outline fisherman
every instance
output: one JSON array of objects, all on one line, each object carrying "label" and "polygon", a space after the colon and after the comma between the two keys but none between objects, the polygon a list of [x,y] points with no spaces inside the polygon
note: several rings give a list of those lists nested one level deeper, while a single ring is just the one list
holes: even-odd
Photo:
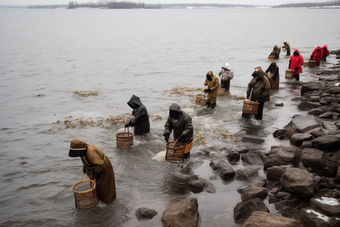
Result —
[{"label": "fisherman", "polygon": [[205,93],[208,93],[208,97],[207,108],[209,108],[213,109],[216,107],[217,93],[217,89],[218,89],[220,85],[219,78],[215,76],[214,76],[212,71],[209,71],[206,75],[206,79],[204,85],[208,87],[205,89],[204,90]]},{"label": "fisherman", "polygon": [[284,46],[281,47],[284,49],[285,49],[287,57],[288,56],[290,56],[290,44],[286,42],[283,42]]},{"label": "fisherman", "polygon": [[69,154],[70,157],[80,157],[83,163],[83,172],[88,175],[89,179],[96,181],[96,189],[98,196],[100,200],[106,203],[110,203],[116,197],[115,178],[113,168],[109,159],[103,152],[102,150],[95,146],[84,142],[84,141],[75,138],[71,140]]},{"label": "fisherman", "polygon": [[230,84],[230,80],[233,79],[234,75],[233,71],[229,64],[230,63],[225,63],[221,68],[221,72],[220,70],[219,75],[221,78],[221,88],[225,88],[226,93],[228,90],[229,92]]},{"label": "fisherman", "polygon": [[148,112],[146,108],[142,103],[139,97],[132,95],[130,101],[126,103],[133,109],[132,114],[134,117],[133,119],[128,122],[130,123],[125,124],[125,127],[134,127],[134,135],[143,135],[147,134],[150,130],[150,125]]},{"label": "fisherman", "polygon": [[304,61],[302,55],[300,54],[298,49],[295,49],[292,56],[290,57],[289,64],[288,68],[292,70],[294,70],[294,77],[298,82],[299,80],[299,75],[302,70],[301,66],[302,66]]},{"label": "fisherman", "polygon": [[278,59],[279,59],[279,57],[281,49],[276,45],[273,47],[273,51],[270,53],[269,58]]},{"label": "fisherman", "polygon": [[164,126],[165,128],[164,133],[163,135],[166,142],[168,142],[171,133],[173,130],[173,137],[174,141],[178,140],[178,142],[180,142],[186,145],[186,147],[184,153],[184,157],[185,159],[190,158],[190,152],[193,146],[194,131],[192,123],[192,118],[185,112],[181,110],[179,105],[176,103],[174,103],[170,105],[169,110],[169,115],[167,120]]},{"label": "fisherman", "polygon": [[271,89],[272,90],[278,90],[279,88],[279,79],[280,81],[279,74],[279,68],[275,62],[272,62],[268,68],[265,72],[268,73],[268,72],[273,74],[272,75],[271,77],[268,77],[270,83]]},{"label": "fisherman", "polygon": [[316,47],[312,53],[311,57],[309,58],[312,60],[316,61],[316,66],[319,66],[320,64],[320,62],[323,58],[323,52],[320,46]]},{"label": "fisherman", "polygon": [[247,90],[247,98],[248,100],[250,97],[250,101],[254,101],[259,102],[258,111],[257,115],[255,115],[255,119],[262,120],[263,112],[264,102],[269,101],[270,97],[271,88],[270,87],[270,83],[267,77],[266,78],[266,73],[260,68],[256,68],[252,75],[252,79],[248,85]]},{"label": "fisherman", "polygon": [[322,60],[325,61],[326,61],[327,56],[330,54],[328,48],[327,50],[327,45],[324,45],[322,49],[322,56],[323,56]]}]

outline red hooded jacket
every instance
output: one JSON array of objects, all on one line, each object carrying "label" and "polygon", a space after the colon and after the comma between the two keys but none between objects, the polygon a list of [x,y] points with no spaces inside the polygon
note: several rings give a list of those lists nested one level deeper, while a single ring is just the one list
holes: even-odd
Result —
[{"label": "red hooded jacket", "polygon": [[329,50],[327,49],[327,45],[324,45],[322,49],[321,48],[322,56],[323,57],[327,57],[329,54]]},{"label": "red hooded jacket", "polygon": [[[317,61],[316,62],[317,67],[318,66],[320,65],[320,61],[322,60],[323,56],[323,52],[321,48],[319,47],[321,46],[319,46],[315,48],[312,54],[313,58],[313,60]],[[321,51],[318,51],[319,50]]]},{"label": "red hooded jacket", "polygon": [[298,56],[294,56],[294,53],[290,58],[290,68],[288,69],[295,70],[298,66],[298,70],[293,73],[296,75],[303,71],[302,70],[301,66],[302,66],[304,61],[302,56],[303,55],[299,54],[299,50],[297,49],[293,52],[296,52],[300,55]]}]

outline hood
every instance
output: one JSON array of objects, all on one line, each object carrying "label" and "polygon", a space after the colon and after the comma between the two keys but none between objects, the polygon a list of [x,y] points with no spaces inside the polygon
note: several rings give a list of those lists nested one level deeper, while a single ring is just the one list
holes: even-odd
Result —
[{"label": "hood", "polygon": [[127,104],[132,103],[130,104],[134,104],[140,106],[142,105],[140,98],[134,95],[132,95],[132,96]]},{"label": "hood", "polygon": [[325,45],[322,47],[327,49],[327,45]]},{"label": "hood", "polygon": [[70,157],[78,157],[85,154],[87,148],[87,144],[83,141],[76,138],[75,138],[71,140],[69,154]]},{"label": "hood", "polygon": [[224,66],[221,67],[228,70],[231,70],[231,68],[229,64],[230,63],[225,63]]},{"label": "hood", "polygon": [[298,49],[295,49],[294,52],[296,52],[300,54]]},{"label": "hood", "polygon": [[180,113],[184,113],[183,112],[180,108],[180,106],[176,103],[172,103],[169,108],[169,110],[175,111]]}]

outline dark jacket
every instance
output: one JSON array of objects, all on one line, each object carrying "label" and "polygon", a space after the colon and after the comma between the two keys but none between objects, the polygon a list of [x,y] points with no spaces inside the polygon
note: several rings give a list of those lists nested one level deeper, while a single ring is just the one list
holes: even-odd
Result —
[{"label": "dark jacket", "polygon": [[176,141],[179,135],[181,135],[183,131],[185,132],[185,136],[179,142],[186,144],[188,144],[193,140],[194,136],[194,132],[191,118],[188,114],[181,110],[178,104],[174,103],[170,106],[170,108],[169,109],[180,113],[179,118],[177,119],[173,119],[169,116],[164,126],[165,128],[165,132],[173,132],[174,141]]},{"label": "dark jacket", "polygon": [[252,91],[251,100],[252,101],[258,101],[260,97],[260,96],[264,96],[266,98],[262,101],[269,101],[270,97],[271,88],[270,83],[265,73],[261,68],[258,72],[259,72],[259,79],[253,78],[248,85],[247,90],[248,92]]},{"label": "dark jacket", "polygon": [[[132,127],[134,127],[134,135],[142,135],[148,133],[150,130],[150,125],[148,112],[146,108],[142,103],[139,97],[132,95],[132,96],[129,102],[128,103],[129,106],[133,108],[132,115],[135,117],[129,122]],[[135,106],[134,108],[131,104],[134,104]]]}]

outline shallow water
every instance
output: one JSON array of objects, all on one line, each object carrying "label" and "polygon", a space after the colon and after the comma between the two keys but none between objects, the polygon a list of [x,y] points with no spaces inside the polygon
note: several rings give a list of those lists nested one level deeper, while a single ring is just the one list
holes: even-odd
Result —
[{"label": "shallow water", "polygon": [[[218,157],[224,158],[229,150],[239,150],[245,148],[260,148],[266,153],[272,145],[289,143],[274,139],[271,134],[277,129],[284,127],[295,113],[302,114],[291,99],[300,95],[300,84],[283,79],[289,58],[282,53],[276,62],[280,68],[280,90],[271,94],[271,101],[265,104],[263,121],[241,118],[242,98],[246,93],[246,87],[256,66],[266,69],[270,63],[267,57],[275,44],[281,46],[285,40],[291,44],[292,49],[298,48],[306,59],[316,46],[327,44],[330,50],[339,48],[340,31],[335,21],[339,21],[340,15],[337,10],[282,9],[116,10],[6,10],[0,9],[0,68],[1,80],[0,87],[1,141],[0,226],[162,226],[161,219],[162,213],[168,206],[186,196],[198,197],[200,220],[200,226],[239,226],[233,220],[233,208],[241,199],[236,189],[246,183],[237,180],[226,182],[215,176],[209,165],[211,159]],[[74,200],[71,188],[74,183],[80,180],[82,169],[81,160],[67,157],[70,140],[75,137],[97,146],[105,152],[113,165],[116,177],[117,199],[109,205],[101,203],[91,210],[76,210]],[[162,136],[169,106],[175,101],[192,116],[196,137],[189,164],[184,169],[164,161],[165,142]],[[123,130],[123,123],[115,124],[111,119],[128,120],[131,110],[126,103],[133,94],[139,96],[151,115],[151,133],[145,138],[135,138],[133,147],[128,150],[117,150],[115,135]],[[230,97],[218,97],[216,111],[209,111],[202,107],[194,108],[194,97],[203,86],[206,73],[211,70],[216,74],[225,62],[229,62],[235,73],[235,77],[231,82]],[[186,184],[193,174],[211,181],[218,190],[213,194],[203,192],[195,195],[188,190]],[[335,57],[331,56],[318,69],[303,68],[302,81],[317,80],[316,72],[331,66],[335,61]],[[159,213],[152,220],[137,221],[134,211],[141,207],[153,208]],[[255,146],[236,142],[245,135],[256,135],[265,138],[265,144]],[[79,97],[75,95],[76,90],[94,94],[87,97]],[[272,214],[276,212],[274,206],[265,201]],[[232,166],[236,170],[244,166],[241,162]],[[255,166],[264,178],[262,166]],[[284,103],[284,107],[275,107],[274,103]],[[174,95],[174,89],[180,90]],[[320,20],[315,21],[316,14]]]}]

